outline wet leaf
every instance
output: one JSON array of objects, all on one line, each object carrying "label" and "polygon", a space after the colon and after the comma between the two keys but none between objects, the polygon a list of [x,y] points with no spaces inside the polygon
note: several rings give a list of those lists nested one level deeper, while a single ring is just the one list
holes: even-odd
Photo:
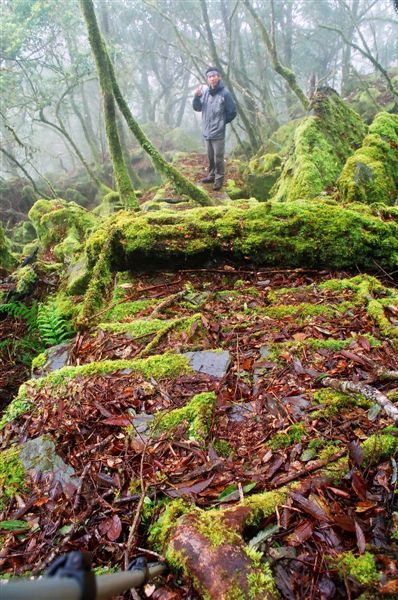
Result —
[{"label": "wet leaf", "polygon": [[271,525],[266,528],[262,530],[254,537],[248,542],[249,546],[257,550],[261,544],[272,537],[276,533],[280,530],[279,525]]},{"label": "wet leaf", "polygon": [[30,528],[30,526],[28,522],[20,520],[6,520],[0,522],[0,531],[13,531],[15,532],[20,531],[24,531]]},{"label": "wet leaf", "polygon": [[306,519],[299,523],[299,524],[292,533],[287,536],[286,539],[291,546],[297,546],[303,543],[312,536],[314,529],[314,521]]},{"label": "wet leaf", "polygon": [[194,484],[189,486],[183,486],[176,489],[170,489],[164,491],[169,497],[176,498],[181,497],[188,494],[198,494],[208,487],[214,479],[214,475],[208,479]]},{"label": "wet leaf", "polygon": [[359,549],[359,553],[362,554],[365,552],[366,546],[366,542],[364,534],[361,527],[360,526],[356,520],[355,522],[355,529],[357,541],[358,549]]},{"label": "wet leaf", "polygon": [[353,441],[349,443],[349,455],[352,461],[359,467],[360,467],[363,461],[364,456],[363,455],[363,451],[361,447],[357,442]]},{"label": "wet leaf", "polygon": [[318,520],[325,521],[329,521],[329,517],[323,509],[316,503],[306,498],[300,494],[294,492],[290,492],[290,496],[295,502],[305,512],[309,514]]},{"label": "wet leaf", "polygon": [[104,420],[103,423],[109,425],[118,426],[122,427],[131,425],[131,419],[125,416],[121,415],[119,416],[111,417]]}]

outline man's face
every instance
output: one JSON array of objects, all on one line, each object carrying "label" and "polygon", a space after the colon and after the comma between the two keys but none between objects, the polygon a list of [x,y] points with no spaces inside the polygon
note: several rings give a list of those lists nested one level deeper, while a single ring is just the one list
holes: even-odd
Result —
[{"label": "man's face", "polygon": [[213,72],[209,73],[207,78],[209,85],[211,88],[215,88],[217,85],[220,79],[221,79],[219,74]]}]

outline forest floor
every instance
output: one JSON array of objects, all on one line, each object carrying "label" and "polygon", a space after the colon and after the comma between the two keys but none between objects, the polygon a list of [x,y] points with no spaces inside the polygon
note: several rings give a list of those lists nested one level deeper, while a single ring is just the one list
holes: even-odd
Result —
[{"label": "forest floor", "polygon": [[[147,535],[168,499],[183,498],[203,509],[231,505],[254,493],[275,489],[289,481],[301,482],[275,514],[243,533],[245,541],[263,553],[271,565],[276,584],[284,599],[310,599],[357,598],[365,588],[373,594],[398,594],[398,556],[391,540],[396,504],[396,462],[389,458],[364,461],[360,444],[393,423],[385,413],[358,396],[332,394],[322,384],[322,375],[374,386],[385,394],[397,394],[396,382],[378,380],[377,372],[398,370],[397,354],[385,329],[396,324],[398,308],[385,304],[384,329],[371,315],[365,300],[359,302],[355,285],[333,285],[351,276],[341,273],[245,268],[231,264],[215,265],[208,268],[149,274],[116,274],[105,309],[92,320],[98,324],[80,333],[68,344],[67,365],[76,366],[157,356],[169,356],[188,351],[228,351],[229,365],[224,375],[215,376],[199,370],[166,376],[138,374],[130,369],[76,375],[59,380],[52,379],[47,366],[36,372],[41,384],[27,383],[36,408],[6,424],[1,448],[6,448],[9,439],[34,438],[48,432],[56,441],[57,453],[74,469],[79,482],[77,494],[45,478],[18,492],[0,514],[0,521],[18,520],[20,529],[1,532],[0,568],[7,574],[40,573],[56,555],[74,549],[89,549],[98,568],[124,567],[128,537],[135,539],[130,556],[146,554],[151,561],[156,555]],[[187,421],[155,437],[148,426],[154,414],[185,406],[190,399],[201,392],[216,392],[216,403],[204,442],[189,434]],[[159,600],[199,599],[188,579],[171,574],[142,589],[137,597]],[[342,574],[335,560],[344,550],[363,556],[370,550],[382,575],[378,582]],[[320,475],[317,459],[324,457],[324,464],[348,454],[349,467],[344,474]],[[2,366],[2,378],[7,370],[14,384],[27,378],[18,368],[15,358]],[[0,323],[3,334],[18,331],[23,325],[9,317]]]}]

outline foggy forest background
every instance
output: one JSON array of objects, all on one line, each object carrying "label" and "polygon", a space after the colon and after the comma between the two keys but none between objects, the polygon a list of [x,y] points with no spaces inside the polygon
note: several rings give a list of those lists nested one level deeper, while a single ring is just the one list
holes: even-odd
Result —
[{"label": "foggy forest background", "polygon": [[[291,84],[292,80],[308,98],[314,85],[329,85],[347,99],[355,97],[356,109],[370,107],[369,121],[383,102],[383,92],[397,104],[398,17],[393,0],[99,0],[95,7],[102,32],[111,54],[120,86],[135,117],[158,147],[171,155],[177,151],[203,151],[200,130],[200,117],[191,110],[191,99],[197,83],[205,83],[204,71],[211,63],[219,68],[226,84],[234,93],[238,106],[238,116],[229,133],[228,149],[251,157],[281,124],[305,114],[305,107]],[[0,124],[2,138],[0,184],[15,178],[29,184],[29,195],[25,190],[25,203],[30,204],[39,196],[56,197],[60,190],[71,186],[63,180],[80,174],[95,186],[96,178],[112,180],[97,78],[84,24],[77,0],[1,0],[1,99]],[[126,155],[139,145],[119,118],[119,132]],[[9,215],[13,208],[4,201],[1,210]],[[376,78],[379,83],[377,98],[372,84]]]}]

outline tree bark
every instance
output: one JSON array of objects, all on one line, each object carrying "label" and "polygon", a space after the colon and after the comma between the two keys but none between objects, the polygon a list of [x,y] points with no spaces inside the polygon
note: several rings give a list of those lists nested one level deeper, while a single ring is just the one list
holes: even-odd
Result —
[{"label": "tree bark", "polygon": [[78,0],[86,23],[90,45],[95,58],[99,79],[103,103],[106,133],[118,192],[122,203],[126,209],[139,209],[139,205],[131,182],[123,155],[117,128],[114,96],[113,95],[111,78],[109,70],[109,61],[106,49],[98,25],[93,5],[92,0]]},{"label": "tree bark", "polygon": [[322,379],[322,384],[327,387],[331,387],[335,390],[350,394],[360,394],[372,402],[378,404],[395,423],[398,424],[398,409],[387,397],[374,387],[361,383],[354,383],[350,381],[327,377]]}]

